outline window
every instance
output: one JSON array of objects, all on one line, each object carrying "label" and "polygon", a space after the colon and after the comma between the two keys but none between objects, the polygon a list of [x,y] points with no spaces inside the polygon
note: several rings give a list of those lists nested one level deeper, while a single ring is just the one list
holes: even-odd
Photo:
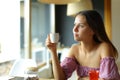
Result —
[{"label": "window", "polygon": [[[45,41],[46,38],[48,33],[50,33],[50,6],[47,4],[43,4],[36,1],[29,2],[28,0],[27,0],[23,2],[21,2],[21,8],[24,8],[20,10],[23,10],[21,11],[23,15],[21,15],[21,33],[19,34],[23,35],[21,37],[21,53],[23,58],[31,58],[35,59],[39,64],[39,61],[44,61],[45,59],[46,58],[42,58],[48,53],[46,53],[46,49],[44,45]],[[31,6],[29,5],[30,3],[31,5]]]},{"label": "window", "polygon": [[18,58],[20,57],[20,1],[18,0],[2,0],[0,3],[0,11],[1,9],[0,18],[0,63],[6,61]]},{"label": "window", "polygon": [[[36,60],[37,62],[38,63],[46,60],[46,54],[43,53],[46,53],[46,49],[44,45],[45,40],[48,33],[49,33],[50,27],[50,23],[49,16],[50,18],[49,11],[49,5],[45,4],[38,3],[36,2],[32,2],[31,11],[31,16],[25,16],[25,11],[27,7],[25,8],[25,4],[24,1],[32,1],[30,0],[26,0],[22,1],[18,0],[2,0],[0,4],[0,11],[1,9],[0,17],[0,48],[0,68],[1,70],[3,69],[7,70],[6,67],[5,68],[1,66],[2,65],[4,64],[6,66],[8,64],[4,62],[8,62],[12,60],[12,61],[19,58],[26,58],[25,55],[31,55],[31,57],[32,58]],[[26,19],[29,20],[30,20],[31,17],[31,22],[28,22],[27,24],[31,24],[31,28],[29,25],[26,26]],[[0,76],[3,75],[5,74],[1,72],[3,71],[0,71]],[[31,48],[28,47],[28,44],[31,44]],[[28,14],[29,12],[30,11],[26,11]],[[28,41],[26,41],[30,39],[32,40]],[[27,6],[29,6],[30,9],[30,7],[28,4]],[[28,52],[29,50],[30,52],[30,53]],[[30,57],[26,57],[29,58],[31,58]],[[29,38],[30,37],[32,38]],[[11,67],[11,64],[10,65]]]},{"label": "window", "polygon": [[0,79],[3,80],[2,76],[4,76],[8,75],[10,69],[13,63],[13,59],[14,60],[18,58],[20,58],[20,1],[18,0],[2,0],[0,3],[0,11],[1,9],[0,18]]}]

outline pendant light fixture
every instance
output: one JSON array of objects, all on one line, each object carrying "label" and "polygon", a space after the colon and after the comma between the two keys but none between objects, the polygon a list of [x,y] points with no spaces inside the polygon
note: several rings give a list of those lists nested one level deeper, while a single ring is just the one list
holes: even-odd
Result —
[{"label": "pendant light fixture", "polygon": [[91,0],[80,0],[79,2],[71,3],[70,2],[67,6],[67,16],[75,16],[77,12],[78,13],[79,11],[86,10],[92,10],[93,9],[92,2]]},{"label": "pendant light fixture", "polygon": [[52,4],[50,3],[55,4],[61,5],[66,4],[75,2],[79,2],[81,0],[37,0],[42,3]]}]

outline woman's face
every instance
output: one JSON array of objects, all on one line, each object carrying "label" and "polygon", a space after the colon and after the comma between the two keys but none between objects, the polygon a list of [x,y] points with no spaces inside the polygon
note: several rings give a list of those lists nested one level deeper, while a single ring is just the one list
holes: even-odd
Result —
[{"label": "woman's face", "polygon": [[94,34],[92,30],[89,26],[87,22],[86,17],[82,15],[77,15],[74,22],[74,26],[73,31],[74,39],[77,41],[89,40],[93,35]]}]

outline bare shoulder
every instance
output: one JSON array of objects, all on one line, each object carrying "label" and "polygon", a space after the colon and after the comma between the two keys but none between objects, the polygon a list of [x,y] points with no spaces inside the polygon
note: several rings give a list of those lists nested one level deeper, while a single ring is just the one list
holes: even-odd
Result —
[{"label": "bare shoulder", "polygon": [[104,42],[99,45],[100,54],[101,58],[108,57],[113,57],[113,49],[111,45],[108,43]]},{"label": "bare shoulder", "polygon": [[71,47],[71,49],[74,49],[79,48],[80,44],[73,44]]},{"label": "bare shoulder", "polygon": [[75,57],[75,54],[78,53],[79,47],[81,45],[77,44],[73,44],[70,49],[68,55],[68,57]]}]

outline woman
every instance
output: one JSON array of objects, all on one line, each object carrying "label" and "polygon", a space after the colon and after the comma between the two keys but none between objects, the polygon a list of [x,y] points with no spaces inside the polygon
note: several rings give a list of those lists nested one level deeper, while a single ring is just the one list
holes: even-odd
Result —
[{"label": "woman", "polygon": [[48,36],[46,40],[46,45],[51,53],[53,67],[53,71],[55,79],[56,80],[67,80],[72,74],[72,72],[76,70],[79,78],[78,80],[89,80],[89,71],[91,70],[95,70],[99,71],[99,80],[120,80],[120,75],[119,75],[117,66],[115,62],[116,58],[118,57],[118,53],[116,49],[109,39],[105,31],[105,29],[104,24],[100,15],[97,11],[93,10],[89,10],[85,11],[82,11],[77,14],[75,18],[73,30],[74,40],[78,42],[77,44],[71,46],[70,50],[68,55],[62,63],[60,65],[57,56],[57,50],[56,45],[55,43],[51,43],[49,35]]}]

